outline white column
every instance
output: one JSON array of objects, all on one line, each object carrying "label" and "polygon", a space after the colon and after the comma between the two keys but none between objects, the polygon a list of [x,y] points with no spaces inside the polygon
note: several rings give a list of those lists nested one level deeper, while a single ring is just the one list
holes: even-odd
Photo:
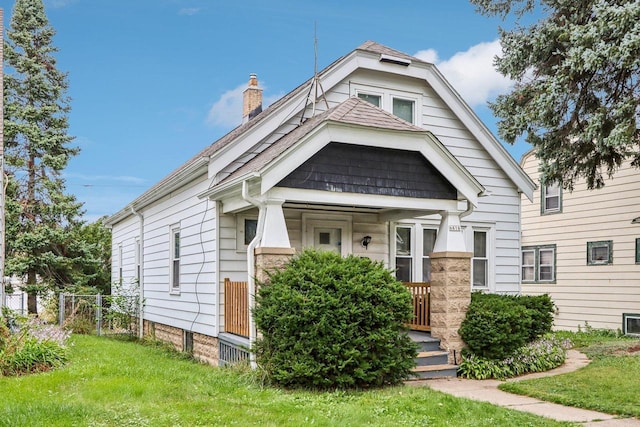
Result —
[{"label": "white column", "polygon": [[433,252],[466,252],[468,251],[465,244],[461,226],[460,223],[460,212],[446,211],[441,211],[440,214],[442,218],[434,247]]},{"label": "white column", "polygon": [[285,200],[269,199],[264,204],[265,213],[263,237],[257,247],[286,248],[291,248],[282,206]]}]

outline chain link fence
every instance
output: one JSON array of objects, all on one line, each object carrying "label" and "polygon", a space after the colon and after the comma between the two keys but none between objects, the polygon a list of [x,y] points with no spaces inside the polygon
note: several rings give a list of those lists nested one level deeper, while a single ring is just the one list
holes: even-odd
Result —
[{"label": "chain link fence", "polygon": [[23,292],[17,292],[15,293],[7,294],[6,292],[4,295],[4,301],[1,301],[0,306],[7,307],[13,311],[23,315],[27,315],[27,294]]},{"label": "chain link fence", "polygon": [[70,329],[77,333],[104,335],[120,335],[139,336],[139,326],[140,302],[138,296],[106,295],[82,295],[61,293],[59,297],[58,312],[58,325]]}]

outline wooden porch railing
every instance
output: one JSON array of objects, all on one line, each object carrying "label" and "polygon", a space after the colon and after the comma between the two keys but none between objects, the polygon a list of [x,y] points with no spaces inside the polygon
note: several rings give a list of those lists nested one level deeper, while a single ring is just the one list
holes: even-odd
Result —
[{"label": "wooden porch railing", "polygon": [[426,282],[422,283],[413,283],[405,282],[404,284],[409,290],[412,296],[412,301],[414,312],[414,318],[408,323],[409,329],[423,331],[431,331],[430,320],[430,283]]},{"label": "wooden porch railing", "polygon": [[249,317],[248,294],[248,282],[232,281],[228,278],[224,279],[224,312],[225,332],[245,337],[249,337]]}]

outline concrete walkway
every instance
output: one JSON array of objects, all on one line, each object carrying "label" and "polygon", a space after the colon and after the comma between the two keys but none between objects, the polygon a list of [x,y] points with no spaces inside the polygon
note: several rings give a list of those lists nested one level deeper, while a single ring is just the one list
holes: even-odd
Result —
[{"label": "concrete walkway", "polygon": [[[456,396],[490,403],[512,409],[531,413],[556,420],[582,423],[586,426],[600,427],[619,426],[623,427],[640,426],[640,420],[633,418],[619,418],[613,415],[546,402],[534,398],[512,394],[499,390],[498,386],[503,381],[493,380],[474,380],[455,378],[413,381],[409,385],[425,385],[435,390]],[[564,364],[560,367],[547,372],[531,374],[516,378],[508,381],[517,381],[571,372],[587,365],[591,361],[583,354],[574,350],[569,350]]]}]

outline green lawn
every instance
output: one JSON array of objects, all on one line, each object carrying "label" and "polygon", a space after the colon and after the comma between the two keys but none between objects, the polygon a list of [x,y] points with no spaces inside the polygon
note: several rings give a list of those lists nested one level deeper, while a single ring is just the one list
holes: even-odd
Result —
[{"label": "green lawn", "polygon": [[229,369],[214,368],[172,356],[162,349],[90,336],[73,336],[70,365],[58,371],[16,378],[0,378],[0,426],[222,426],[226,425],[295,426],[317,425],[322,426],[545,426],[568,425],[478,402],[455,398],[423,387],[397,387],[374,391],[321,393],[280,390],[256,385],[251,376]]},{"label": "green lawn", "polygon": [[573,373],[531,380],[504,383],[500,387],[503,391],[526,395],[557,403],[605,412],[611,414],[640,417],[640,406],[638,398],[638,383],[640,376],[640,340],[602,336],[596,333],[588,334],[565,334],[577,344],[577,349],[584,352],[593,360],[588,366]]}]

